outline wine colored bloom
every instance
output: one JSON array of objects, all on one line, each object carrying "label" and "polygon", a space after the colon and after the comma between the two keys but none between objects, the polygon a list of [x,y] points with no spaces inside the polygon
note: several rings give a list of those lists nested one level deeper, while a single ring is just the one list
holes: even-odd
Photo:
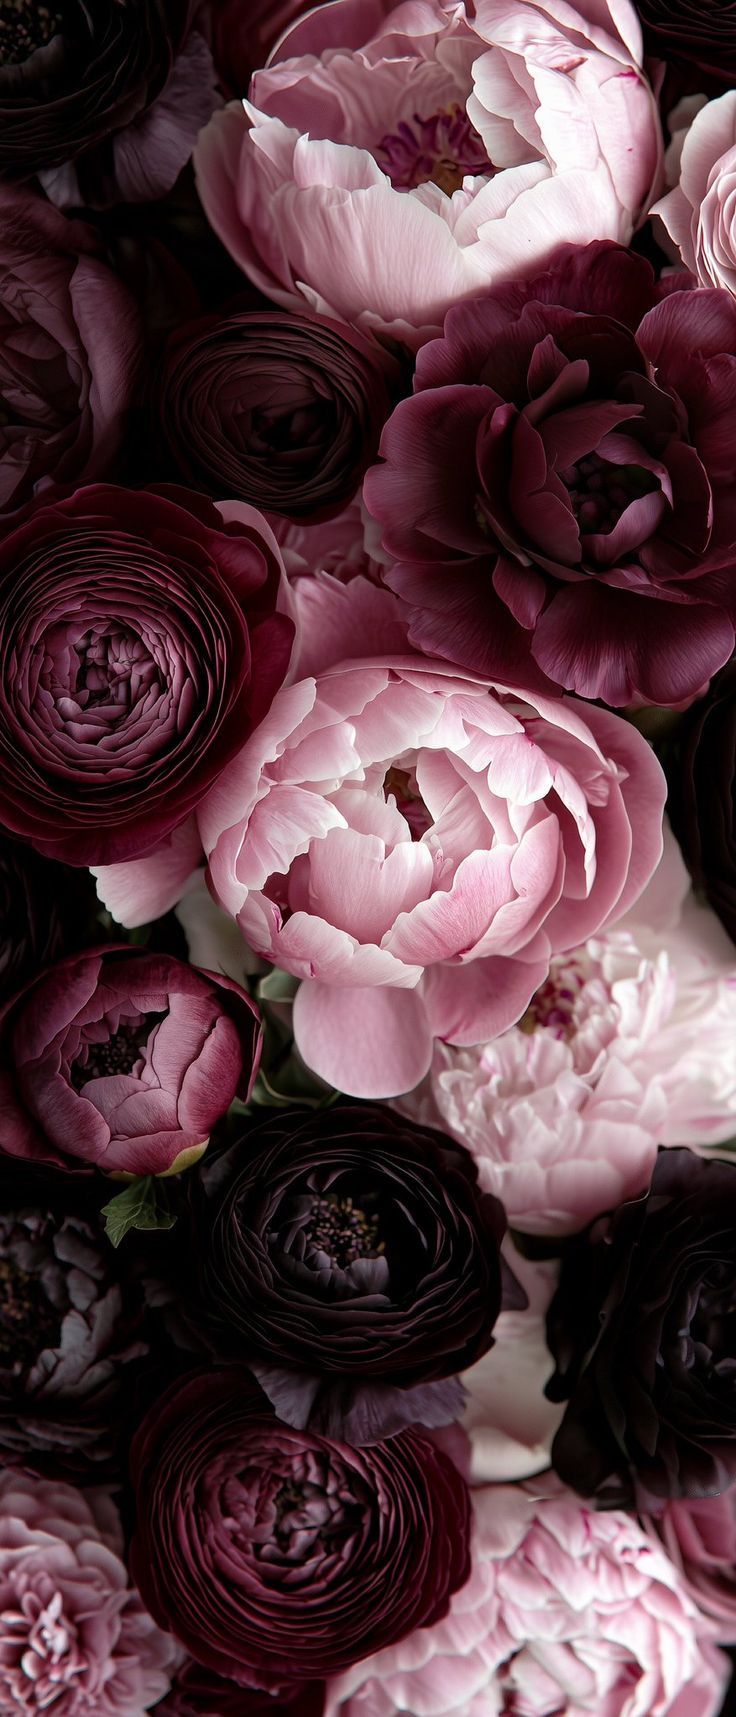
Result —
[{"label": "wine colored bloom", "polygon": [[177,489],[133,491],[94,484],[64,498],[42,496],[24,511],[0,543],[0,610],[2,681],[0,692],[0,822],[48,855],[80,865],[101,864],[151,850],[173,835],[266,710],[288,667],[294,623],[276,609],[288,603],[282,565],[272,534],[258,513],[232,502],[216,509],[207,499]]},{"label": "wine colored bloom", "polygon": [[212,1129],[237,1094],[246,1097],[256,1070],[260,1048],[259,1013],[247,994],[229,979],[202,972],[175,959],[126,947],[97,949],[69,957],[44,972],[0,1012],[0,1102],[3,1116],[2,1153],[71,1170],[92,1168],[141,1175],[164,1173],[202,1154]]},{"label": "wine colored bloom", "polygon": [[211,58],[202,34],[190,28],[196,8],[193,0],[96,0],[92,7],[79,0],[17,1],[4,8],[0,38],[0,174],[13,178],[28,178],[39,172],[54,201],[95,205],[160,197],[170,190],[192,151],[198,130],[210,116],[214,103],[214,81]]},{"label": "wine colored bloom", "polygon": [[637,0],[637,8],[645,28],[645,39],[648,50],[669,60],[684,61],[688,68],[696,68],[719,80],[731,81],[736,74],[736,7],[732,0]]},{"label": "wine colored bloom", "polygon": [[38,1717],[52,1709],[56,1717],[142,1717],[168,1689],[176,1654],[172,1639],[157,1627],[129,1583],[124,1563],[122,1530],[113,1503],[102,1492],[83,1493],[66,1484],[11,1470],[0,1471],[0,1707],[18,1717]]},{"label": "wine colored bloom", "polygon": [[354,1666],[329,1685],[325,1717],[458,1717],[497,1717],[517,1711],[525,1716],[606,1717],[716,1717],[729,1674],[729,1660],[713,1647],[713,1632],[663,1551],[627,1513],[588,1511],[550,1475],[521,1486],[493,1486],[474,1492],[473,1572],[465,1587],[453,1598],[448,1615],[433,1626]]},{"label": "wine colored bloom", "polygon": [[450,1597],[468,1576],[469,1501],[465,1483],[449,1458],[416,1431],[404,1431],[366,1451],[290,1429],[274,1420],[265,1398],[244,1369],[225,1369],[193,1374],[171,1387],[147,1414],[133,1442],[131,1462],[139,1509],[131,1553],[132,1572],[151,1610],[204,1666],[248,1686],[289,1692],[290,1684],[334,1674],[365,1654],[445,1615]]},{"label": "wine colored bloom", "polygon": [[68,1464],[109,1459],[116,1441],[116,1421],[133,1362],[146,1352],[135,1310],[124,1304],[124,1291],[109,1243],[93,1222],[55,1207],[8,1206],[5,1198],[0,1213],[0,1447],[4,1460],[30,1458]]},{"label": "wine colored bloom", "polygon": [[[708,1147],[732,1137],[736,1129],[736,958],[714,915],[688,895],[688,877],[672,835],[653,881],[622,924],[552,961],[549,975],[518,1024],[490,1043],[463,1050],[437,1043],[429,1081],[400,1101],[402,1112],[438,1125],[462,1141],[475,1157],[482,1185],[502,1200],[512,1227],[538,1234],[572,1232],[648,1186],[658,1143]],[[657,922],[657,895],[667,908],[661,922]]]},{"label": "wine colored bloom", "polygon": [[41,482],[96,478],[108,474],[121,448],[141,379],[142,331],[136,306],[130,293],[103,260],[93,232],[81,222],[65,220],[42,196],[0,185],[2,236],[0,247],[0,514],[10,512],[29,499]]},{"label": "wine colored bloom", "polygon": [[732,940],[736,943],[736,664],[730,662],[715,678],[708,693],[685,717],[674,755],[671,784],[671,811],[673,824],[696,887],[704,892]]},{"label": "wine colored bloom", "polygon": [[733,1254],[736,1237],[736,1166],[729,1162],[705,1161],[686,1149],[661,1150],[646,1197],[625,1203],[569,1245],[563,1257],[560,1283],[548,1316],[548,1338],[558,1369],[547,1390],[551,1398],[568,1402],[553,1445],[553,1463],[560,1476],[584,1496],[698,1497],[716,1494],[736,1478],[734,1294]]},{"label": "wine colored bloom", "polygon": [[720,1495],[691,1499],[671,1500],[649,1518],[648,1524],[660,1537],[672,1561],[680,1571],[696,1604],[716,1623],[721,1644],[736,1643],[736,1489],[732,1486]]},{"label": "wine colored bloom", "polygon": [[599,6],[595,23],[571,6],[540,0],[508,8],[505,0],[477,0],[471,21],[462,5],[438,0],[335,0],[310,10],[283,35],[267,68],[254,73],[248,100],[216,114],[199,139],[195,155],[199,191],[211,223],[235,260],[270,299],[289,309],[302,306],[418,344],[438,330],[447,306],[545,261],[558,246],[562,232],[581,245],[598,236],[626,242],[659,180],[661,141],[654,97],[641,68],[641,29],[627,0]]},{"label": "wine colored bloom", "polygon": [[[376,1386],[375,1419],[380,1425],[382,1385],[401,1391],[457,1375],[489,1349],[502,1298],[500,1244],[506,1221],[498,1200],[480,1193],[471,1156],[442,1135],[417,1126],[380,1107],[344,1105],[313,1113],[296,1110],[275,1117],[251,1131],[202,1176],[210,1207],[206,1211],[200,1186],[193,1195],[193,1219],[197,1233],[205,1303],[229,1354],[306,1374],[308,1404],[303,1418],[297,1417],[301,1392],[296,1379],[287,1409],[272,1395],[279,1413],[291,1423],[315,1423],[311,1413],[346,1382],[359,1392],[368,1385],[367,1418],[372,1410],[371,1386]],[[362,1441],[351,1426],[350,1440]],[[270,1395],[269,1381],[257,1370]],[[288,1397],[288,1372],[282,1379]]]},{"label": "wine colored bloom", "polygon": [[277,1697],[265,1690],[247,1689],[204,1668],[190,1659],[178,1673],[169,1695],[156,1708],[155,1717],[270,1717],[322,1717],[324,1706],[324,1685],[320,1682],[298,1684],[292,1690]]},{"label": "wine colored bloom", "polygon": [[652,214],[660,219],[682,262],[704,286],[723,287],[736,297],[736,91],[731,91],[699,107],[681,136],[676,133],[675,146],[679,157],[676,184],[653,208]]},{"label": "wine colored bloom", "polygon": [[655,305],[653,272],[643,259],[609,244],[564,250],[548,273],[455,307],[448,313],[443,335],[418,355],[414,396],[398,403],[380,442],[384,463],[366,474],[366,504],[383,528],[383,546],[397,564],[386,576],[411,611],[411,643],[491,676],[524,659],[554,683],[619,706],[633,700],[672,705],[694,696],[733,651],[736,610],[736,305],[724,291],[677,291]]},{"label": "wine colored bloom", "polygon": [[170,344],[159,385],[158,410],[161,428],[179,474],[216,498],[224,494],[303,522],[337,514],[355,495],[366,468],[376,456],[380,432],[392,406],[400,371],[379,345],[352,329],[323,317],[289,314],[277,310],[213,315],[177,333]]}]

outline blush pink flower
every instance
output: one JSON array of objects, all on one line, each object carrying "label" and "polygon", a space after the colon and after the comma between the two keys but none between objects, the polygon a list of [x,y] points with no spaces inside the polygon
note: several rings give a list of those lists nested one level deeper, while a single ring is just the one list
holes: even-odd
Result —
[{"label": "blush pink flower", "polygon": [[736,1644],[736,1490],[732,1487],[719,1495],[669,1501],[649,1522],[659,1535],[671,1559],[683,1576],[695,1602],[717,1625],[719,1640],[725,1644]]},{"label": "blush pink flower", "polygon": [[[659,218],[683,263],[703,285],[725,288],[736,297],[736,89],[700,106],[682,135],[677,125],[678,109],[674,115],[673,161],[679,159],[678,183],[653,207],[652,214]],[[683,119],[689,105],[682,102]]]},{"label": "blush pink flower", "polygon": [[717,1717],[731,1666],[713,1644],[713,1627],[700,1614],[679,1574],[659,1544],[628,1513],[589,1511],[551,1475],[516,1486],[493,1486],[474,1492],[473,1568],[469,1581],[453,1598],[446,1619],[357,1664],[328,1685],[325,1717],[460,1717],[497,1717],[513,1712],[529,1717],[653,1717]]},{"label": "blush pink flower", "polygon": [[[688,877],[671,836],[660,871],[624,923],[551,960],[550,972],[520,1021],[492,1042],[464,1049],[436,1043],[429,1081],[400,1102],[404,1113],[440,1127],[461,1140],[476,1158],[482,1184],[504,1203],[511,1225],[533,1233],[554,1234],[578,1231],[599,1214],[646,1189],[659,1143],[708,1148],[736,1133],[736,962],[733,947],[714,915],[687,893]],[[670,911],[658,922],[657,895],[664,894]]]},{"label": "blush pink flower", "polygon": [[40,1717],[51,1710],[55,1717],[141,1717],[168,1691],[178,1652],[171,1637],[159,1630],[130,1584],[122,1558],[123,1538],[114,1506],[101,1492],[82,1493],[68,1485],[8,1469],[0,1474],[0,1709],[17,1717]]},{"label": "blush pink flower", "polygon": [[[255,952],[301,980],[293,1009],[297,1046],[307,1065],[350,1096],[394,1096],[413,1087],[430,1068],[433,1036],[462,1045],[484,1042],[519,1018],[548,974],[550,958],[614,922],[635,900],[660,858],[664,781],[650,747],[629,724],[608,712],[566,699],[549,699],[511,690],[422,658],[401,655],[388,660],[345,661],[280,691],[265,719],[221,777],[197,816],[213,892]],[[147,905],[143,860],[128,869],[119,893],[135,923],[137,889]]]},{"label": "blush pink flower", "polygon": [[216,114],[200,137],[195,158],[200,193],[210,221],[236,261],[270,299],[289,308],[303,305],[360,325],[386,330],[416,346],[438,330],[447,306],[545,261],[564,236],[581,244],[602,236],[626,242],[660,175],[660,130],[652,92],[641,69],[641,35],[634,9],[624,0],[578,10],[566,0],[477,0],[471,19],[457,0],[335,0],[310,12],[283,35],[269,65],[252,79],[249,100]]}]

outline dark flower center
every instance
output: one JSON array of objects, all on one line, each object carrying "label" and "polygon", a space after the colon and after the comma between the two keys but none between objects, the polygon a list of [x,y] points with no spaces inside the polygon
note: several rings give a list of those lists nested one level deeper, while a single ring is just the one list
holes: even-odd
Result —
[{"label": "dark flower center", "polygon": [[44,46],[62,29],[64,22],[64,7],[59,5],[44,4],[42,0],[0,0],[0,64],[20,64],[38,48]]},{"label": "dark flower center", "polygon": [[379,1217],[354,1202],[352,1197],[330,1193],[316,1198],[312,1206],[311,1214],[303,1229],[310,1254],[315,1251],[327,1254],[332,1266],[343,1269],[359,1259],[375,1259],[385,1251],[385,1242],[379,1240]]},{"label": "dark flower center", "polygon": [[393,798],[398,809],[407,823],[413,840],[418,840],[432,826],[432,818],[418,789],[414,768],[400,767],[394,764],[390,766],[386,773],[383,784],[383,793],[386,800]]},{"label": "dark flower center", "polygon": [[458,103],[427,118],[414,114],[411,122],[401,121],[395,132],[384,136],[375,152],[379,166],[386,172],[395,188],[409,190],[431,181],[449,196],[461,187],[465,175],[488,175],[492,170],[482,140]]},{"label": "dark flower center", "polygon": [[165,1016],[161,1013],[149,1013],[136,1019],[122,1022],[116,1031],[103,1041],[86,1043],[74,1063],[72,1069],[72,1083],[78,1091],[92,1079],[130,1074],[141,1058],[141,1054],[151,1035],[155,1023]]},{"label": "dark flower center", "polygon": [[40,1276],[27,1271],[20,1266],[10,1253],[0,1258],[0,1361],[5,1367],[30,1365],[44,1348],[58,1347],[61,1327],[60,1318],[46,1297]]},{"label": "dark flower center", "polygon": [[281,410],[260,408],[242,414],[244,436],[249,452],[264,455],[319,452],[333,439],[335,432],[335,412],[331,402],[305,401],[301,404]]},{"label": "dark flower center", "polygon": [[547,979],[534,995],[525,1013],[519,1023],[519,1028],[528,1035],[541,1026],[547,1029],[559,1039],[568,1040],[575,1032],[575,1011],[586,980],[585,973],[573,958],[567,957],[564,962],[553,962]]},{"label": "dark flower center", "polygon": [[140,638],[121,629],[109,632],[91,628],[76,642],[75,653],[77,663],[76,682],[73,689],[78,703],[83,710],[106,708],[122,715],[128,712],[132,702],[137,700],[142,690],[147,690],[157,682],[157,669]]},{"label": "dark flower center", "polygon": [[346,1482],[346,1473],[334,1470],[326,1454],[314,1450],[294,1458],[290,1469],[266,1478],[254,1536],[256,1554],[261,1563],[268,1562],[276,1576],[285,1564],[293,1568],[305,1565],[311,1569],[315,1561],[340,1554],[342,1547],[358,1534],[370,1503],[369,1497],[355,1494]]},{"label": "dark flower center", "polygon": [[657,480],[651,472],[636,464],[613,464],[596,452],[592,452],[576,464],[557,472],[568,491],[572,508],[582,535],[607,535],[614,529],[622,515],[632,502],[657,489]]},{"label": "dark flower center", "polygon": [[700,1286],[689,1332],[694,1362],[732,1386],[736,1381],[736,1289],[734,1282],[733,1265],[725,1263],[715,1264]]}]

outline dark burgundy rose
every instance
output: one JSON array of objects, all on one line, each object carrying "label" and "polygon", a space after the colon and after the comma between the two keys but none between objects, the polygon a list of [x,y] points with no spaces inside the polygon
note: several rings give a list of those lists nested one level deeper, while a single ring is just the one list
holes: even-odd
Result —
[{"label": "dark burgundy rose", "polygon": [[626,1203],[566,1246],[559,1285],[548,1314],[548,1340],[558,1366],[546,1392],[552,1399],[569,1402],[552,1448],[553,1465],[564,1481],[581,1494],[619,1503],[636,1497],[695,1497],[717,1494],[736,1479],[736,1164],[702,1159],[685,1148],[660,1150],[647,1196]]},{"label": "dark burgundy rose", "polygon": [[322,1717],[324,1706],[324,1685],[320,1682],[299,1684],[280,1697],[263,1690],[245,1688],[232,1681],[227,1681],[190,1659],[180,1670],[168,1696],[154,1708],[155,1717]]},{"label": "dark burgundy rose", "polygon": [[668,806],[672,822],[697,889],[701,889],[736,943],[736,661],[729,662],[714,679],[706,697],[691,708],[683,721],[673,752]]},{"label": "dark burgundy rose", "polygon": [[468,1577],[470,1513],[467,1486],[450,1459],[418,1432],[408,1430],[365,1451],[280,1425],[246,1369],[225,1368],[198,1372],[172,1386],[150,1410],[132,1443],[131,1471],[137,1499],[137,1520],[130,1557],[132,1575],[149,1610],[204,1666],[245,1685],[285,1692],[299,1682],[325,1678],[446,1614],[450,1597]]},{"label": "dark burgundy rose", "polygon": [[256,1005],[232,980],[203,972],[170,956],[125,947],[96,949],[70,956],[44,972],[0,1011],[0,1150],[7,1155],[71,1170],[96,1167],[109,1173],[158,1174],[182,1167],[202,1154],[211,1131],[237,1094],[246,1099],[256,1072],[260,1049],[260,1023]]},{"label": "dark burgundy rose", "polygon": [[136,1364],[147,1349],[135,1309],[117,1271],[115,1254],[97,1224],[80,1216],[48,1207],[8,1207],[0,1208],[0,1454],[4,1461],[51,1461],[54,1467],[109,1460],[115,1448],[121,1404]]},{"label": "dark burgundy rose", "polygon": [[619,706],[637,697],[653,703],[677,703],[696,694],[733,651],[736,608],[736,305],[728,292],[711,289],[678,290],[656,304],[653,272],[646,260],[607,242],[565,249],[548,273],[451,308],[441,338],[426,345],[418,355],[414,396],[398,404],[383,433],[383,463],[365,476],[366,504],[383,527],[383,544],[397,562],[387,580],[410,607],[413,643],[507,682],[529,674]]},{"label": "dark burgundy rose", "polygon": [[214,98],[212,63],[204,38],[192,25],[197,7],[191,0],[59,0],[5,0],[0,7],[0,175],[23,179],[40,172],[55,201],[96,204],[161,197],[172,185],[191,154],[198,131],[211,114]]},{"label": "dark burgundy rose", "polygon": [[397,381],[397,368],[380,347],[355,330],[325,318],[273,311],[240,311],[226,316],[209,316],[173,337],[162,374],[158,408],[161,427],[180,476],[216,497],[225,494],[299,521],[332,516],[353,498],[368,464],[376,455],[381,430],[391,410],[390,384]]},{"label": "dark burgundy rose", "polygon": [[[39,497],[0,542],[0,822],[48,856],[80,865],[104,864],[150,852],[182,824],[269,706],[287,671],[294,623],[276,608],[289,600],[281,560],[270,530],[255,512],[231,502],[219,510],[205,499],[176,489],[133,491],[111,486],[90,486],[65,497]],[[198,840],[184,870],[185,876],[196,862]]]},{"label": "dark burgundy rose", "polygon": [[637,0],[637,9],[644,27],[645,46],[648,51],[667,60],[673,58],[730,83],[736,76],[736,5],[733,0]]},{"label": "dark burgundy rose", "polygon": [[68,221],[43,198],[25,190],[0,186],[0,514],[10,511],[29,499],[43,480],[63,482],[108,475],[121,448],[140,381],[142,333],[136,305],[130,293],[101,259],[95,235],[82,222]]},{"label": "dark burgundy rose", "polygon": [[0,834],[0,1002],[6,1000],[43,966],[91,939],[96,903],[93,880],[84,873],[43,859],[29,847]]},{"label": "dark burgundy rose", "polygon": [[[202,1174],[212,1209],[207,1212],[200,1186],[191,1194],[201,1253],[204,1297],[228,1354],[305,1373],[290,1402],[288,1374],[273,1394],[268,1376],[260,1376],[281,1415],[293,1423],[316,1421],[298,1417],[300,1401],[327,1414],[326,1427],[333,1432],[329,1406],[319,1396],[342,1378],[356,1385],[392,1385],[407,1391],[461,1373],[489,1350],[502,1298],[500,1244],[506,1225],[502,1205],[479,1189],[474,1161],[462,1147],[429,1128],[419,1128],[383,1107],[350,1105],[314,1112],[282,1112],[254,1130]],[[362,1411],[373,1434],[385,1407],[380,1386],[375,1400],[365,1400]],[[349,1423],[350,1440],[363,1441],[355,1415]],[[417,1402],[419,1420],[426,1404],[424,1391]],[[401,1414],[401,1403],[390,1400],[390,1411]]]}]

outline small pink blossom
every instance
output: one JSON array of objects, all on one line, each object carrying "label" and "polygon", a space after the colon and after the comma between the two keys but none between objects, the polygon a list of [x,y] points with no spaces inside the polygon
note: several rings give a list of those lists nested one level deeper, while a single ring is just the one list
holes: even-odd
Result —
[{"label": "small pink blossom", "polygon": [[114,1506],[102,1492],[81,1492],[68,1485],[11,1470],[0,1473],[0,1710],[21,1717],[116,1717],[142,1717],[168,1690],[178,1654],[172,1639],[157,1627],[129,1582],[122,1558],[122,1533]]},{"label": "small pink blossom", "polygon": [[468,1583],[453,1597],[447,1618],[358,1664],[328,1685],[325,1717],[461,1717],[498,1717],[513,1712],[528,1717],[716,1717],[731,1668],[713,1644],[714,1628],[699,1613],[681,1577],[659,1544],[628,1513],[591,1511],[549,1475],[518,1486],[492,1486],[473,1493],[475,1520],[473,1569]]}]

